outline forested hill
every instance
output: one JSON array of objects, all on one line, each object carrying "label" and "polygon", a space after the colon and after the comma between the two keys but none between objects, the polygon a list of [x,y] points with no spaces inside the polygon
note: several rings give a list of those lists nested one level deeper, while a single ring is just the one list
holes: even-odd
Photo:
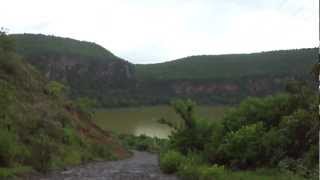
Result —
[{"label": "forested hill", "polygon": [[104,99],[102,101],[108,102],[108,97],[115,97],[114,93],[126,88],[130,83],[134,77],[134,68],[132,64],[114,55],[106,49],[94,43],[93,43],[66,38],[36,34],[15,34],[9,36],[15,40],[17,52],[22,55],[24,59],[39,69],[48,79],[58,81],[70,87],[70,95],[75,98],[82,97],[89,97],[93,99]]},{"label": "forested hill", "polygon": [[47,78],[61,82],[70,87],[70,94],[73,98],[88,97],[97,100],[100,106],[127,106],[164,104],[169,102],[174,98],[190,98],[200,103],[209,104],[234,104],[248,96],[263,96],[284,90],[285,84],[291,80],[298,79],[311,80],[311,66],[317,62],[317,49],[313,48],[308,49],[286,50],[246,54],[214,55],[193,56],[158,64],[134,65],[114,55],[102,47],[93,43],[52,36],[29,34],[10,35],[16,40],[17,51],[29,62],[45,74]]},{"label": "forested hill", "polygon": [[[216,55],[192,56],[164,63],[141,65],[136,65],[136,75],[141,84],[139,87],[149,99],[153,99],[152,103],[166,102],[173,97],[186,97],[194,99],[200,103],[213,104],[232,104],[237,103],[248,96],[265,96],[276,92],[283,91],[288,81],[295,80],[306,80],[310,81],[312,79],[311,72],[312,67],[317,61],[317,48],[311,48],[309,49],[286,50],[246,54]],[[152,88],[152,92],[147,90]]]},{"label": "forested hill", "polygon": [[136,65],[136,70],[137,76],[141,79],[168,80],[180,80],[209,79],[236,79],[244,77],[265,76],[285,76],[283,75],[292,76],[296,75],[298,76],[307,75],[312,67],[316,62],[317,56],[317,48],[311,48],[309,49],[283,50],[248,54],[213,55],[192,56],[176,60],[163,63],[142,65]]},{"label": "forested hill", "polygon": [[47,55],[51,54],[52,55],[59,55],[64,54],[80,56],[95,59],[111,60],[115,60],[119,59],[109,51],[101,46],[94,43],[84,41],[80,41],[69,38],[65,38],[53,36],[49,36],[40,34],[13,34],[9,35],[16,40],[17,50],[18,52],[27,56],[37,56],[46,54]]}]

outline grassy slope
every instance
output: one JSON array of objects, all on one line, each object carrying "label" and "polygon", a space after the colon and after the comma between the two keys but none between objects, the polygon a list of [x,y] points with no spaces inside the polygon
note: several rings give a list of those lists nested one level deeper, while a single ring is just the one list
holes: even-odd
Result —
[{"label": "grassy slope", "polygon": [[243,77],[266,76],[301,75],[307,74],[313,64],[315,64],[317,60],[317,48],[311,49],[287,50],[245,54],[215,55],[193,56],[180,59],[163,63],[142,65],[136,65],[136,71],[138,78],[143,79],[170,80],[185,79],[237,79]]},{"label": "grassy slope", "polygon": [[0,176],[10,176],[23,170],[29,170],[34,169],[43,171],[49,169],[62,167],[69,164],[70,165],[82,163],[86,161],[102,158],[122,158],[128,154],[110,134],[102,130],[93,124],[87,115],[78,111],[63,97],[55,97],[47,93],[46,88],[48,81],[33,67],[25,62],[21,61],[21,58],[14,53],[6,53],[0,50],[0,117]]}]

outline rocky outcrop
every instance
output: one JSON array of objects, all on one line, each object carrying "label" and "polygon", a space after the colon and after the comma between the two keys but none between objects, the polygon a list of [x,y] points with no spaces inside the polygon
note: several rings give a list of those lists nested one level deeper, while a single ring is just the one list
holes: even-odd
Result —
[{"label": "rocky outcrop", "polygon": [[100,96],[109,96],[112,92],[123,89],[128,89],[133,84],[135,80],[134,69],[133,65],[128,62],[121,59],[106,60],[94,59],[73,55],[62,55],[58,56],[30,56],[25,58],[32,64],[45,74],[46,77],[51,80],[55,80],[61,82],[70,87],[71,96],[75,97],[82,96],[87,96],[96,99]]},{"label": "rocky outcrop", "polygon": [[206,93],[211,93],[228,92],[233,93],[239,91],[240,89],[239,85],[235,84],[227,83],[216,83],[213,81],[208,83],[200,84],[195,84],[191,81],[189,82],[185,82],[173,84],[172,87],[176,95],[188,95]]},{"label": "rocky outcrop", "polygon": [[94,78],[90,80],[105,80],[111,81],[120,78],[124,80],[132,79],[134,77],[133,66],[129,63],[125,61],[121,60],[105,61],[100,61],[88,59],[84,57],[80,57],[69,55],[51,57],[53,56],[28,57],[26,58],[30,63],[37,67],[44,72],[47,77],[52,80],[57,80],[66,82],[72,77],[79,78],[81,79],[89,76]]}]

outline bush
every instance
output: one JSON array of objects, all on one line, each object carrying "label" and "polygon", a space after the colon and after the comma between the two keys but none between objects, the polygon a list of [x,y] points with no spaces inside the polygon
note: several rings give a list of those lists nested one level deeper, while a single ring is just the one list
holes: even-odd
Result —
[{"label": "bush", "polygon": [[272,128],[261,137],[261,141],[263,150],[263,156],[260,157],[260,160],[265,163],[264,164],[275,167],[278,163],[279,161],[285,157],[286,153],[286,148],[289,141],[288,137],[284,136],[282,132],[277,129],[279,128]]},{"label": "bush", "polygon": [[290,103],[290,96],[286,94],[279,94],[279,95],[264,97],[266,98],[253,98],[251,97],[243,101],[238,107],[227,113],[223,121],[224,128],[226,133],[232,131],[236,131],[242,127],[248,125],[260,122],[262,122],[265,127],[270,128],[274,126],[277,126],[282,116],[289,115],[293,111],[292,106]]},{"label": "bush", "polygon": [[15,160],[17,160],[19,155],[21,152],[21,146],[20,148],[17,142],[17,138],[15,134],[6,130],[2,129],[0,129],[0,166],[4,167],[8,167],[12,165]]},{"label": "bush", "polygon": [[[280,129],[283,134],[288,138],[289,142],[288,146],[286,147],[288,152],[287,153],[290,157],[296,158],[300,157],[304,152],[308,151],[309,147],[310,147],[311,143],[318,143],[318,139],[317,141],[318,134],[311,132],[314,131],[319,131],[319,124],[318,117],[317,113],[311,113],[305,110],[299,109],[293,113],[289,116],[283,117],[279,126]],[[305,143],[308,142],[310,143]]]},{"label": "bush", "polygon": [[172,150],[169,151],[165,153],[161,154],[160,155],[160,167],[164,172],[169,174],[177,172],[177,171],[179,167],[184,161],[185,160],[184,156],[180,153],[176,151]]},{"label": "bush", "polygon": [[136,149],[140,151],[145,151],[149,149],[149,145],[148,142],[144,141],[140,142],[138,145],[137,143]]},{"label": "bush", "polygon": [[160,152],[161,149],[165,149],[167,145],[168,140],[166,139],[162,139],[155,137],[149,137],[145,135],[136,136],[132,135],[120,135],[119,138],[122,143],[125,147],[129,149],[133,149],[141,151],[156,152]]},{"label": "bush", "polygon": [[27,166],[16,166],[18,167],[8,168],[0,168],[0,179],[15,179],[16,175],[21,174],[28,173],[26,172],[31,172],[32,170],[32,168]]},{"label": "bush", "polygon": [[[168,172],[176,172],[178,167],[178,175],[185,180],[210,179],[277,179],[281,180],[288,179],[296,179],[313,178],[318,176],[319,163],[317,159],[319,158],[319,134],[320,124],[318,112],[318,103],[319,98],[309,87],[295,86],[289,88],[288,94],[283,94],[261,98],[250,98],[242,103],[235,109],[225,116],[220,127],[202,123],[199,119],[194,116],[193,107],[194,103],[188,101],[184,102],[180,101],[174,104],[174,108],[183,120],[184,126],[179,127],[171,126],[176,129],[169,138],[170,143],[168,147],[175,150],[185,155],[183,163],[174,159],[176,154],[166,154],[160,160],[162,166],[166,165],[166,169],[162,168]],[[224,168],[217,165],[210,166],[209,163],[214,164],[224,165],[235,170],[243,170],[238,172],[226,171]],[[243,171],[249,169],[267,168],[267,171]],[[281,170],[277,172],[269,170],[277,167]],[[206,156],[207,161],[202,160]]]},{"label": "bush", "polygon": [[[196,118],[194,110],[195,103],[190,100],[184,101],[179,100],[172,103],[175,110],[177,114],[181,117],[183,121],[183,125],[180,127],[174,127],[175,131],[171,134],[170,139],[170,143],[174,148],[178,150],[184,154],[186,154],[191,151],[202,151],[205,149],[205,145],[209,142],[212,136],[213,127],[212,124],[206,121],[202,121]],[[166,123],[170,125],[169,121]]]},{"label": "bush", "polygon": [[79,149],[73,148],[67,148],[65,147],[66,151],[67,150],[64,155],[63,160],[63,164],[72,165],[76,165],[82,163],[82,156],[83,156],[81,151]]},{"label": "bush", "polygon": [[15,42],[12,37],[11,37],[7,35],[7,31],[3,28],[0,28],[0,53],[5,52],[13,52],[15,50],[16,46]]},{"label": "bush", "polygon": [[48,171],[52,164],[51,165],[53,157],[57,154],[57,145],[50,137],[45,134],[40,133],[37,138],[36,137],[32,139],[32,152],[31,165],[37,170],[44,172]]},{"label": "bush", "polygon": [[280,172],[276,170],[270,169],[258,169],[254,171],[226,171],[225,175],[220,179],[225,180],[306,180],[306,179],[293,173],[293,172],[288,171],[284,172]]},{"label": "bush", "polygon": [[15,145],[14,142],[16,141],[14,136],[7,131],[1,129],[0,134],[0,165],[3,166],[9,166],[12,160],[15,156],[15,153],[13,153],[15,149]]},{"label": "bush", "polygon": [[181,179],[186,180],[214,180],[223,179],[223,178],[226,173],[224,166],[220,166],[215,164],[210,166],[210,165],[196,163],[191,160],[188,158],[184,163],[179,166],[178,172],[177,174]]},{"label": "bush", "polygon": [[308,153],[307,151],[303,157],[303,162],[304,166],[308,168],[311,171],[316,174],[317,177],[319,174],[319,166],[318,162],[319,158],[319,146],[317,145],[312,145],[309,150]]},{"label": "bush", "polygon": [[56,81],[50,81],[45,88],[46,93],[50,95],[55,97],[59,97],[63,95],[63,94],[66,90],[68,88],[62,84]]},{"label": "bush", "polygon": [[219,162],[223,158],[219,151],[219,148],[218,148],[223,141],[224,136],[222,132],[223,130],[221,123],[215,123],[214,125],[213,123],[212,135],[211,137],[205,145],[204,152],[203,152],[205,157],[209,162],[215,164],[213,163]]},{"label": "bush", "polygon": [[82,144],[82,141],[81,140],[77,135],[74,129],[70,128],[64,128],[63,131],[64,132],[63,137],[63,143],[69,145],[78,145]]},{"label": "bush", "polygon": [[111,148],[104,144],[96,144],[96,143],[91,145],[92,151],[95,157],[99,158],[97,159],[102,159],[100,158],[107,160],[114,160],[115,158],[115,157],[111,152]]},{"label": "bush", "polygon": [[182,180],[200,180],[200,166],[196,164],[192,163],[184,163],[179,166],[177,174]]},{"label": "bush", "polygon": [[261,157],[263,153],[262,151],[261,138],[264,132],[262,123],[257,123],[259,124],[255,124],[244,126],[237,131],[228,133],[224,139],[224,143],[219,146],[224,155],[228,163],[235,168],[241,168],[254,167],[258,164]]},{"label": "bush", "polygon": [[202,180],[218,180],[223,178],[226,173],[225,170],[224,166],[220,166],[215,164],[211,166],[201,166],[199,169],[199,179]]}]

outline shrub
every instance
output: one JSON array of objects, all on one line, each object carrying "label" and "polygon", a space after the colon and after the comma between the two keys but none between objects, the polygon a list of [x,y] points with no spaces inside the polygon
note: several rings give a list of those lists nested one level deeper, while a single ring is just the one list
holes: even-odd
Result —
[{"label": "shrub", "polygon": [[3,52],[13,52],[15,50],[16,46],[15,42],[12,37],[11,37],[7,35],[7,31],[3,28],[1,28],[0,31],[0,50],[1,54]]},{"label": "shrub", "polygon": [[165,153],[161,154],[160,155],[160,167],[164,172],[169,174],[177,172],[178,169],[181,164],[183,163],[185,158],[184,157],[182,154],[176,151],[172,150],[169,151]]},{"label": "shrub", "polygon": [[213,127],[212,131],[212,135],[211,137],[205,145],[204,151],[204,155],[207,160],[212,163],[214,163],[218,162],[223,158],[222,155],[219,154],[219,148],[218,148],[223,141],[224,136],[222,132],[223,130],[221,123],[214,123],[212,127]]},{"label": "shrub", "polygon": [[225,170],[224,166],[220,166],[215,164],[211,166],[201,166],[199,169],[199,179],[202,180],[218,180],[223,178],[226,173]]},{"label": "shrub", "polygon": [[16,155],[15,148],[16,150],[16,137],[11,133],[6,130],[1,129],[0,134],[0,165],[3,166],[9,166],[15,157]]},{"label": "shrub", "polygon": [[[319,141],[313,142],[315,138],[316,139],[318,135],[313,133],[312,135],[311,132],[313,129],[317,131],[319,131],[319,126],[318,117],[317,113],[311,113],[305,110],[299,109],[298,110],[289,116],[282,118],[280,125],[280,129],[283,134],[287,137],[289,141],[289,145],[286,147],[288,152],[288,155],[294,158],[298,158],[300,156],[309,149],[311,143],[316,143]],[[308,142],[309,140],[309,143],[305,143]]]},{"label": "shrub", "polygon": [[225,156],[225,158],[229,163],[232,166],[236,168],[245,168],[257,165],[259,162],[262,152],[261,138],[264,132],[264,129],[262,123],[255,124],[244,126],[237,131],[228,133],[225,138],[224,143],[220,146],[221,150]]},{"label": "shrub", "polygon": [[97,157],[99,159],[107,159],[111,160],[115,159],[115,157],[111,152],[110,146],[109,148],[108,146],[104,144],[99,144],[95,143],[91,145],[92,151],[95,157]]},{"label": "shrub", "polygon": [[293,173],[293,172],[288,171],[284,172],[280,172],[276,170],[270,169],[258,169],[254,171],[226,171],[226,173],[222,179],[225,180],[306,180],[306,179]]},{"label": "shrub", "polygon": [[140,151],[145,151],[149,149],[149,143],[146,141],[141,141],[141,142],[137,144],[136,149]]},{"label": "shrub", "polygon": [[6,130],[2,129],[0,129],[0,166],[5,167],[11,166],[12,164],[19,154],[19,149],[17,141],[17,138],[15,134]]},{"label": "shrub", "polygon": [[220,166],[215,164],[211,166],[211,165],[206,164],[199,153],[189,153],[182,163],[180,165],[178,169],[177,175],[182,179],[185,180],[209,180],[222,178],[225,173],[225,171],[224,166]]},{"label": "shrub", "polygon": [[51,167],[52,160],[54,156],[57,152],[57,145],[50,137],[45,134],[40,133],[37,137],[36,137],[32,139],[32,151],[31,164],[35,169],[40,171],[45,172]]},{"label": "shrub", "polygon": [[63,143],[69,145],[80,145],[82,143],[80,138],[77,135],[74,129],[70,128],[64,128],[63,131],[64,132],[63,137]]},{"label": "shrub", "polygon": [[200,166],[193,163],[184,163],[179,166],[177,174],[182,180],[200,180]]},{"label": "shrub", "polygon": [[303,159],[303,163],[305,166],[306,167],[312,171],[314,171],[314,172],[319,174],[319,170],[318,172],[319,166],[318,162],[319,158],[319,146],[317,145],[312,145],[309,150],[309,151],[305,153]]},{"label": "shrub", "polygon": [[[180,101],[174,104],[175,109],[182,119],[185,126],[176,127],[169,123],[175,130],[169,138],[170,140],[169,148],[176,150],[185,155],[184,159],[182,163],[177,160],[173,160],[176,154],[164,154],[160,162],[162,165],[166,162],[166,172],[176,172],[178,167],[178,175],[183,179],[189,180],[226,179],[266,179],[276,179],[280,180],[289,179],[296,179],[313,178],[318,176],[319,163],[317,159],[319,158],[319,134],[320,124],[318,112],[318,102],[319,98],[310,88],[298,86],[294,86],[289,88],[288,94],[283,94],[261,98],[250,98],[242,103],[235,109],[225,116],[220,127],[212,124],[204,124],[195,117],[193,111],[193,103],[189,101],[184,102]],[[211,166],[206,163],[221,164],[230,167],[236,170],[240,169],[243,171],[227,171],[222,167],[215,165]],[[267,171],[263,170],[255,171],[244,171],[244,169],[252,169],[265,168],[268,167]],[[268,171],[272,168],[278,167],[281,171]],[[204,161],[202,157],[206,157],[208,161]]]},{"label": "shrub", "polygon": [[141,151],[155,152],[159,152],[167,147],[168,141],[167,139],[160,139],[156,137],[149,137],[145,135],[133,136],[135,135],[120,135],[119,138],[122,143],[126,148],[133,149]]},{"label": "shrub", "polygon": [[[174,127],[175,131],[171,135],[170,140],[170,144],[176,149],[177,149],[184,154],[186,154],[190,151],[203,151],[206,145],[210,140],[212,136],[212,132],[213,128],[212,124],[206,121],[201,121],[196,118],[194,110],[195,103],[190,100],[184,101],[180,100],[173,102],[173,106],[177,114],[182,118],[183,122],[183,126],[179,127]],[[168,121],[167,123],[169,126],[170,124]]]},{"label": "shrub", "polygon": [[15,179],[16,175],[21,174],[28,173],[26,172],[31,172],[32,170],[32,168],[27,166],[16,166],[18,167],[8,168],[0,168],[0,179],[5,179],[3,180],[10,179]]},{"label": "shrub", "polygon": [[69,165],[76,165],[82,163],[82,154],[79,149],[73,148],[68,148],[64,147],[69,151],[65,152],[63,159],[63,163]]},{"label": "shrub", "polygon": [[91,111],[89,111],[97,106],[97,101],[95,99],[91,99],[87,97],[80,97],[82,98],[77,98],[74,102],[74,106],[79,110],[84,112],[91,113]]},{"label": "shrub", "polygon": [[288,115],[292,112],[292,108],[290,104],[290,96],[286,94],[279,94],[279,95],[264,97],[266,98],[249,98],[243,101],[239,106],[228,113],[226,115],[223,122],[224,128],[226,132],[236,131],[243,126],[261,122],[268,128],[275,126],[277,126],[282,116]]},{"label": "shrub", "polygon": [[67,89],[66,86],[65,86],[62,84],[56,81],[52,81],[48,83],[45,89],[48,94],[55,97],[59,97],[63,95],[63,94],[66,90]]}]

